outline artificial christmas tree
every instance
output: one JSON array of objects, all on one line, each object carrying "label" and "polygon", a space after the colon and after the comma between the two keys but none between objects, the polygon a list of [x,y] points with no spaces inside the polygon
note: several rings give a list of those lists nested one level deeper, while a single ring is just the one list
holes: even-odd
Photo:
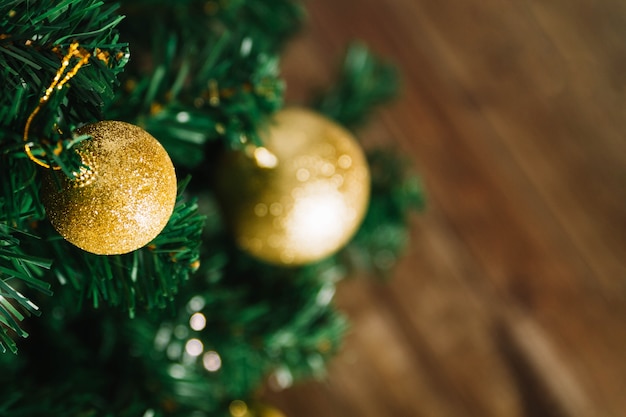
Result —
[{"label": "artificial christmas tree", "polygon": [[[348,215],[354,222],[331,249],[294,266],[266,264],[238,248],[232,230],[224,224],[231,208],[216,187],[244,193],[228,169],[214,169],[226,152],[264,149],[263,133],[276,123],[275,113],[283,108],[284,83],[279,76],[280,49],[304,18],[303,5],[289,0],[256,1],[122,1],[75,0],[71,1],[5,1],[0,4],[0,75],[3,79],[0,114],[0,346],[14,352],[0,355],[0,416],[184,416],[253,415],[269,408],[246,406],[258,386],[271,374],[290,380],[322,374],[326,360],[338,349],[347,322],[331,304],[336,283],[354,268],[381,269],[374,261],[377,250],[397,254],[406,236],[406,213],[421,203],[419,188],[387,151],[368,151],[372,190],[365,174],[358,174],[361,188],[347,195],[371,195],[366,215],[355,237],[344,246],[360,222],[367,198]],[[351,47],[336,85],[318,96],[311,105],[320,113],[348,127],[364,119],[372,108],[392,96],[396,87],[394,70],[361,46]],[[360,163],[359,152],[335,156],[338,170]],[[329,171],[327,177],[343,182],[347,179]],[[345,227],[326,223],[322,227]]]}]

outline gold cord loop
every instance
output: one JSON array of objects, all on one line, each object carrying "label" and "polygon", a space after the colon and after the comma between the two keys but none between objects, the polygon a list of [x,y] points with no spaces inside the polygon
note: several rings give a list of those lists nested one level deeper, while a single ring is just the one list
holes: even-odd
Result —
[{"label": "gold cord loop", "polygon": [[[92,54],[85,49],[80,47],[78,42],[73,42],[70,46],[68,52],[65,56],[52,82],[40,99],[37,106],[30,115],[26,122],[24,130],[23,138],[26,143],[24,146],[25,152],[30,159],[37,164],[45,168],[57,170],[62,168],[58,166],[52,166],[33,155],[31,148],[33,144],[28,141],[28,134],[33,120],[39,112],[48,101],[55,90],[61,90],[66,83],[73,77],[74,77],[82,66],[87,63]],[[70,58],[78,58],[79,60],[71,69],[67,70],[70,64]],[[61,142],[59,142],[54,152],[57,156],[63,148]]]}]

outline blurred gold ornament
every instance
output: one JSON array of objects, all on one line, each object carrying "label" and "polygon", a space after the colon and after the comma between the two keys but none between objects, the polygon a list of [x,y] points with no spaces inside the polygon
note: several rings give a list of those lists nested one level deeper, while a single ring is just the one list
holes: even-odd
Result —
[{"label": "blurred gold ornament", "polygon": [[271,263],[286,265],[301,265],[319,260],[334,253],[348,242],[361,223],[369,203],[370,181],[369,169],[363,151],[350,133],[332,121],[314,112],[299,108],[289,108],[278,112],[262,136],[265,147],[250,148],[248,153],[227,153],[218,167],[218,198],[238,244],[251,255]]},{"label": "blurred gold ornament", "polygon": [[249,417],[249,410],[248,406],[244,401],[240,400],[235,400],[230,403],[229,407],[229,411],[232,417]]},{"label": "blurred gold ornament", "polygon": [[257,403],[253,404],[249,407],[248,404],[241,400],[235,400],[230,403],[229,407],[230,417],[285,417],[285,414],[279,410],[271,406],[264,404]]},{"label": "blurred gold ornament", "polygon": [[82,142],[75,148],[87,168],[81,168],[73,180],[48,170],[44,174],[41,196],[47,215],[55,229],[68,241],[86,251],[102,255],[124,254],[144,246],[160,233],[167,223],[173,211],[177,190],[177,185],[174,167],[167,153],[157,140],[144,130],[134,125],[117,121],[102,121],[79,128],[76,133],[93,137]]},{"label": "blurred gold ornament", "polygon": [[252,411],[251,415],[255,417],[285,417],[285,414],[281,411],[271,406],[262,404],[255,404],[250,411]]}]

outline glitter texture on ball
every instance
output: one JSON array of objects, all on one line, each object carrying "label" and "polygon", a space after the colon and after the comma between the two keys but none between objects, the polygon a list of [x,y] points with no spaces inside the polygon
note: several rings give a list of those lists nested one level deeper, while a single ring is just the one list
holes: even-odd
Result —
[{"label": "glitter texture on ball", "polygon": [[65,239],[83,250],[100,255],[110,255],[127,253],[143,247],[161,232],[172,214],[176,198],[177,186],[174,167],[166,151],[157,140],[144,130],[132,124],[116,121],[101,121],[77,129],[76,134],[92,136],[75,147],[88,169],[80,171],[74,180],[49,170],[44,173],[41,194],[41,198],[52,225]]}]

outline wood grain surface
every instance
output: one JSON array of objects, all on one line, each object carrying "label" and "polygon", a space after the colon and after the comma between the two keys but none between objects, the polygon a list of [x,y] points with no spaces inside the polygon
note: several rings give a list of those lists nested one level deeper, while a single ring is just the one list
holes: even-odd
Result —
[{"label": "wood grain surface", "polygon": [[356,279],[341,283],[336,301],[352,322],[352,329],[339,356],[330,365],[327,379],[299,384],[280,391],[267,388],[263,398],[291,417],[441,417],[617,417],[626,415],[626,3],[622,0],[480,0],[317,0],[308,2],[309,22],[304,32],[287,48],[283,65],[290,102],[302,101],[310,91],[327,83],[348,42],[358,38],[399,66],[403,76],[402,96],[377,114],[361,135],[366,143],[384,143],[410,155],[425,183],[428,208],[413,219],[411,245],[388,284]]}]

